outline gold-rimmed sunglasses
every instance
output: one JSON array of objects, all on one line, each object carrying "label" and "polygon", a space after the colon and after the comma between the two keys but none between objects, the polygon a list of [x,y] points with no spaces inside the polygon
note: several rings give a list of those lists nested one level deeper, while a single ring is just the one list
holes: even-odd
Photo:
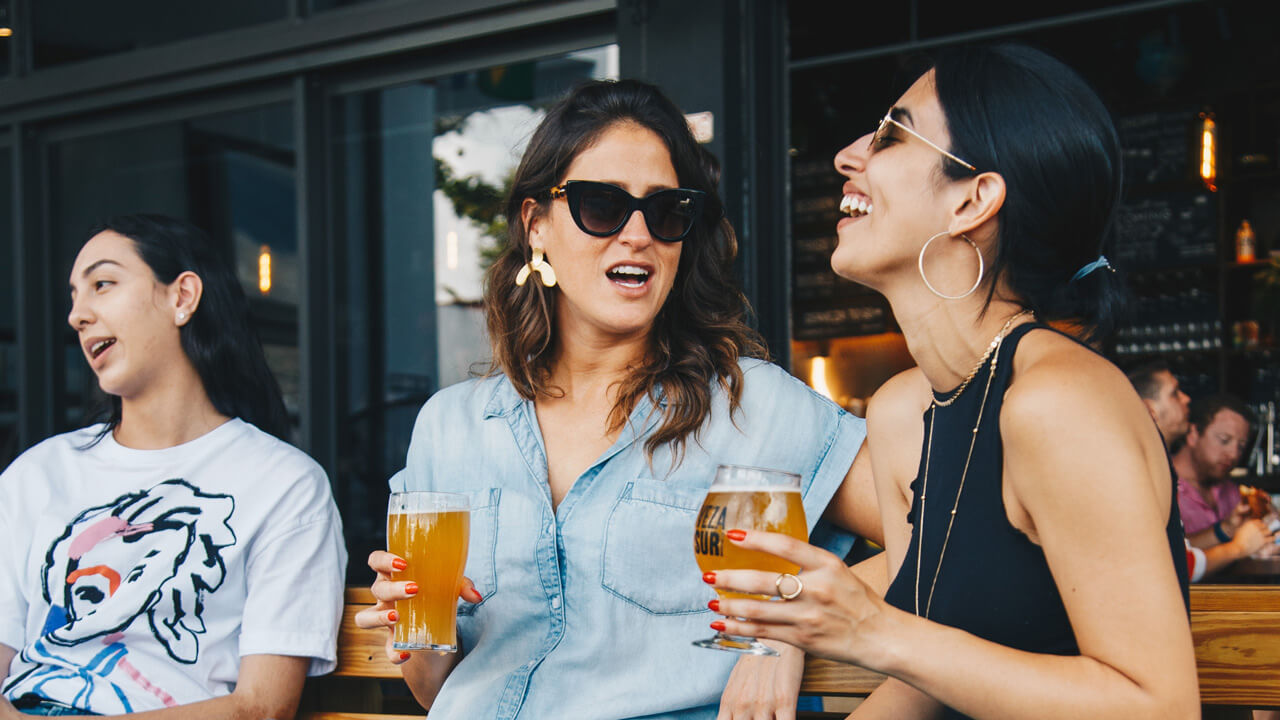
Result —
[{"label": "gold-rimmed sunglasses", "polygon": [[891,127],[895,127],[926,144],[943,155],[970,170],[976,172],[977,168],[972,164],[941,147],[909,127],[893,118],[889,112],[881,120],[871,140],[871,148],[880,148]]}]

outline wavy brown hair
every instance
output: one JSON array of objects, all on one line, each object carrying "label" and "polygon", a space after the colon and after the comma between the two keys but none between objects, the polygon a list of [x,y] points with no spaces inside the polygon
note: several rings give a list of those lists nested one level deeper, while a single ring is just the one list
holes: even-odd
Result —
[{"label": "wavy brown hair", "polygon": [[634,123],[655,132],[666,144],[681,187],[707,192],[704,215],[684,240],[676,278],[651,330],[649,350],[621,383],[609,420],[611,432],[622,428],[639,399],[647,394],[656,406],[665,399],[661,424],[644,445],[649,457],[661,444],[672,443],[673,460],[678,463],[690,433],[695,437],[711,410],[713,383],[719,383],[729,395],[731,414],[740,407],[743,377],[738,361],[740,357],[768,357],[761,336],[746,324],[747,301],[731,279],[738,243],[718,195],[719,163],[694,140],[681,111],[654,86],[637,80],[590,82],[579,86],[553,106],[533,134],[514,177],[506,208],[509,243],[487,273],[484,304],[493,358],[491,372],[504,372],[522,397],[555,396],[562,390],[550,384],[551,366],[557,348],[553,325],[559,292],[534,280],[518,287],[514,277],[530,258],[530,248],[520,209],[527,197],[538,201],[538,212],[548,211],[550,189],[564,181],[569,165],[607,129],[619,123]]}]

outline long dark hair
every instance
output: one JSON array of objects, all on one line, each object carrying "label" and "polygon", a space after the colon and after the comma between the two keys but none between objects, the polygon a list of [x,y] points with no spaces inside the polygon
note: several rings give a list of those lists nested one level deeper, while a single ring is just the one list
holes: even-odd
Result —
[{"label": "long dark hair", "polygon": [[702,220],[684,240],[677,272],[672,289],[652,328],[649,353],[622,383],[609,421],[612,429],[622,427],[639,398],[647,394],[656,401],[659,388],[667,400],[660,427],[644,444],[650,456],[662,444],[672,442],[674,461],[679,458],[688,434],[695,434],[711,410],[712,383],[719,381],[728,394],[732,410],[740,405],[743,377],[737,363],[740,357],[767,357],[763,341],[746,323],[747,301],[732,281],[732,263],[737,251],[736,234],[724,216],[717,188],[720,163],[694,140],[681,111],[653,85],[637,80],[590,82],[579,86],[552,107],[534,133],[515,174],[506,207],[508,246],[487,273],[485,296],[486,319],[493,353],[493,370],[504,372],[524,399],[558,392],[548,382],[555,351],[554,318],[558,292],[533,281],[517,287],[514,277],[530,258],[530,248],[520,212],[526,198],[538,200],[540,213],[549,208],[549,189],[561,183],[572,161],[610,127],[632,122],[654,132],[666,144],[681,187],[705,191],[708,202]]},{"label": "long dark hair", "polygon": [[[203,292],[198,306],[180,330],[181,347],[196,370],[210,401],[218,412],[229,417],[237,417],[280,439],[288,441],[289,421],[278,383],[269,369],[259,340],[250,325],[248,303],[240,284],[203,231],[188,222],[157,214],[119,215],[96,225],[89,231],[88,238],[109,230],[132,240],[137,253],[150,268],[158,282],[169,285],[183,272],[191,271],[203,281]],[[122,417],[122,402],[119,396],[109,396],[109,405],[103,437],[119,425]]]},{"label": "long dark hair", "polygon": [[[1122,180],[1120,142],[1109,112],[1089,85],[1065,64],[1036,49],[1012,43],[987,47],[949,47],[934,53],[928,61],[935,74],[936,92],[947,122],[952,152],[977,166],[979,171],[997,171],[1006,181],[1006,198],[999,215],[999,235],[990,277],[1004,279],[1019,301],[1045,319],[1081,321],[1092,340],[1110,333],[1125,298],[1123,284],[1112,269],[1100,268],[1077,280],[1072,279],[1083,266],[1112,251]],[[944,158],[943,173],[954,180],[972,176],[974,172]],[[993,282],[988,291],[989,304],[996,288]]]}]

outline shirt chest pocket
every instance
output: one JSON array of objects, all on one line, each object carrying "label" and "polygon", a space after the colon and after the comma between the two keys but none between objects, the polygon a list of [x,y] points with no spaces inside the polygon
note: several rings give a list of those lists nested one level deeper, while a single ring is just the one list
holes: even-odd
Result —
[{"label": "shirt chest pocket", "polygon": [[706,603],[715,593],[703,583],[693,552],[693,537],[696,518],[706,493],[705,489],[671,487],[655,480],[637,480],[626,485],[608,516],[602,553],[602,586],[615,596],[651,614],[660,615],[688,614],[707,611]]},{"label": "shirt chest pocket", "polygon": [[471,615],[497,592],[495,558],[501,488],[493,488],[484,490],[464,492],[470,503],[470,537],[465,574],[473,583],[482,598],[481,603],[472,603],[459,598],[457,608],[458,615]]}]

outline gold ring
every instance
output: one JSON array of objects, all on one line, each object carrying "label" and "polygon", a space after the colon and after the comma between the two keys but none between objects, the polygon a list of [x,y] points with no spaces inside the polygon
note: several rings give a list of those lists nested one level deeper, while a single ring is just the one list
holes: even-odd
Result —
[{"label": "gold ring", "polygon": [[[775,581],[775,587],[780,598],[788,601],[797,598],[801,593],[803,589],[803,582],[796,576],[789,573],[781,573]],[[785,577],[795,582],[795,589],[791,592],[782,592],[782,584]]]}]

